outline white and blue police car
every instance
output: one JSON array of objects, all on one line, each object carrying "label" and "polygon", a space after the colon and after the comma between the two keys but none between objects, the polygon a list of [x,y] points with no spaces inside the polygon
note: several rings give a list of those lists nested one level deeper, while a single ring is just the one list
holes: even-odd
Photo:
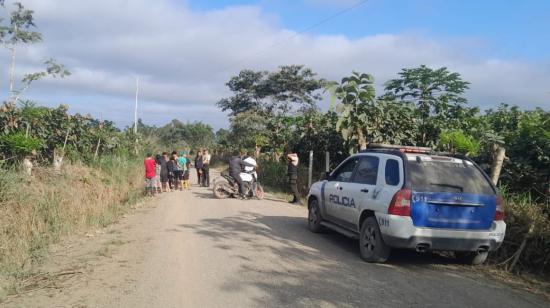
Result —
[{"label": "white and blue police car", "polygon": [[506,226],[504,219],[503,200],[487,175],[479,166],[466,157],[434,152],[428,148],[382,145],[373,144],[366,150],[351,156],[344,161],[322,181],[313,184],[308,195],[308,227],[313,232],[319,232],[325,227],[359,240],[360,256],[368,262],[386,262],[393,248],[414,249],[419,252],[442,250],[453,251],[456,257],[469,264],[482,264],[490,252],[499,248],[504,238]]}]

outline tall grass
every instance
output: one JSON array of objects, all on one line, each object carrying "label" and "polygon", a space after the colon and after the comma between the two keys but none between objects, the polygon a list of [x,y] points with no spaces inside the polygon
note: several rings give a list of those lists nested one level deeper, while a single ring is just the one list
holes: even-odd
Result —
[{"label": "tall grass", "polygon": [[105,226],[111,223],[142,195],[143,179],[141,161],[117,157],[104,157],[88,166],[79,163],[65,165],[63,171],[58,175],[49,168],[36,168],[32,178],[24,176],[14,169],[0,171],[0,238],[0,274],[5,278],[26,270],[42,259],[49,244],[56,242],[61,236],[81,231],[92,226]]}]

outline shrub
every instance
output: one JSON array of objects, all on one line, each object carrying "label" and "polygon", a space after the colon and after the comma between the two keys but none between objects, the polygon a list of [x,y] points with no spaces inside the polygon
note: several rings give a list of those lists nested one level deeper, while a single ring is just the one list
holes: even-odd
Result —
[{"label": "shrub", "polygon": [[529,195],[507,195],[505,208],[507,228],[504,242],[500,249],[491,254],[493,262],[502,266],[508,271],[519,272],[525,271],[537,274],[546,275],[550,274],[550,203],[535,203]]},{"label": "shrub", "polygon": [[19,157],[27,155],[32,153],[36,151],[42,147],[42,142],[40,139],[31,137],[22,132],[18,132],[5,135],[0,137],[0,143],[4,151],[14,156]]}]

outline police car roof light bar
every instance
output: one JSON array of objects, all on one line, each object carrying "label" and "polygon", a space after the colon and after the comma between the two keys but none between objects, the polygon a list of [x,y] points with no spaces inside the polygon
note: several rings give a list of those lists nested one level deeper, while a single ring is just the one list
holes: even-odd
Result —
[{"label": "police car roof light bar", "polygon": [[427,147],[403,146],[399,145],[381,144],[375,143],[371,143],[368,145],[368,149],[384,149],[397,150],[406,153],[423,153],[428,154],[432,152],[433,151],[431,148]]}]

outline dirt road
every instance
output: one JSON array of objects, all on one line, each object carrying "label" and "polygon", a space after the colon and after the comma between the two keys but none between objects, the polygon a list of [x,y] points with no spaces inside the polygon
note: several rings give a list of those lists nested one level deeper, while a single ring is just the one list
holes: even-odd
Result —
[{"label": "dirt road", "polygon": [[396,252],[387,265],[367,264],[358,257],[357,242],[334,233],[312,234],[306,228],[306,209],[275,200],[254,201],[218,200],[212,198],[212,191],[194,186],[191,191],[167,193],[153,199],[111,227],[67,242],[55,248],[49,262],[44,267],[49,273],[51,282],[19,296],[8,300],[5,304],[10,307],[284,307],[288,306],[325,307],[549,307],[543,299],[508,287],[488,279],[446,259],[419,255],[409,252]]}]

